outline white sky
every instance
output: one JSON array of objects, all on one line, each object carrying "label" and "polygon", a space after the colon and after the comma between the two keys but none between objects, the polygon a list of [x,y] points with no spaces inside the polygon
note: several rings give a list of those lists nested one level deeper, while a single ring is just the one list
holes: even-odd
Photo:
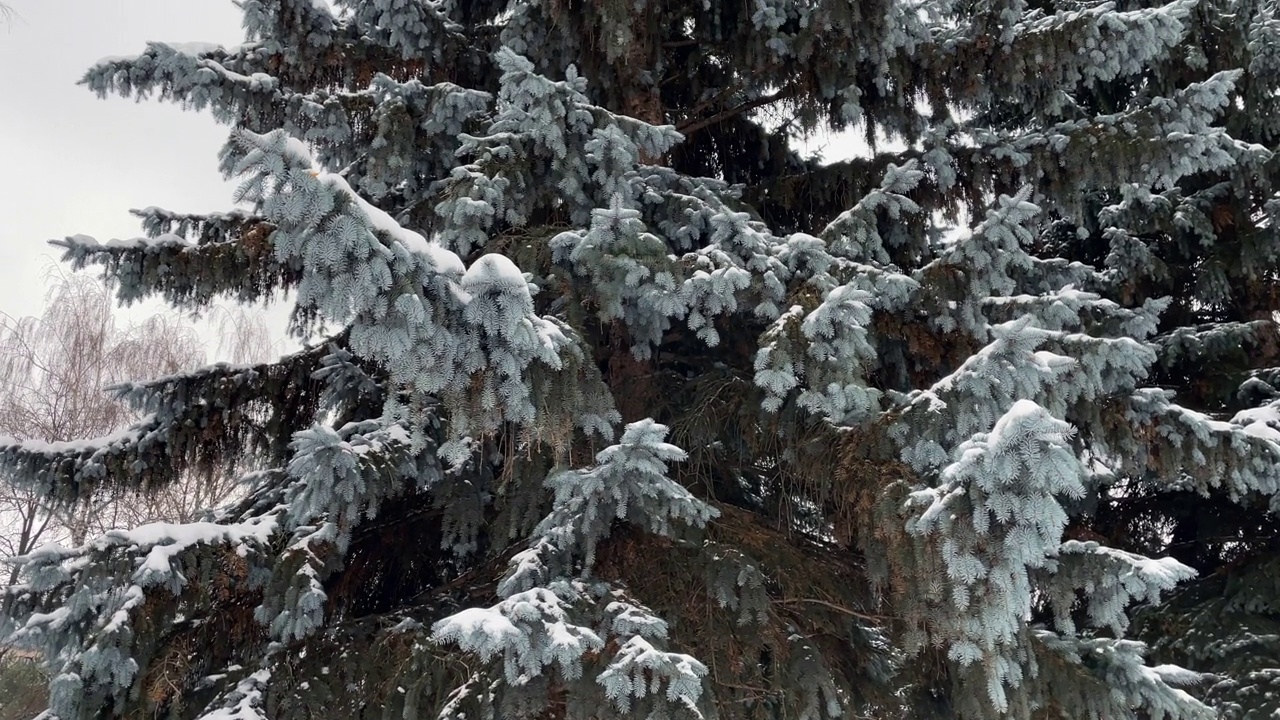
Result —
[{"label": "white sky", "polygon": [[45,241],[83,232],[101,240],[141,235],[140,226],[128,209],[154,205],[174,210],[201,212],[229,208],[233,185],[223,181],[216,169],[216,153],[227,133],[207,116],[153,100],[140,103],[115,97],[102,100],[75,82],[101,56],[141,53],[147,40],[235,43],[241,41],[240,13],[229,0],[4,0],[17,15],[0,33],[0,310],[12,316],[38,314],[43,306],[46,273],[60,254]]}]

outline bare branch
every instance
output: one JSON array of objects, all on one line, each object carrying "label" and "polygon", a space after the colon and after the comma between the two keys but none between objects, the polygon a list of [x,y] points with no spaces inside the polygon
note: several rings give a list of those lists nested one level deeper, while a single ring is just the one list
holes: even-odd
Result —
[{"label": "bare branch", "polygon": [[[0,436],[54,442],[107,435],[138,420],[136,413],[105,390],[112,385],[173,374],[204,364],[205,348],[194,328],[173,314],[158,314],[139,324],[123,327],[118,324],[110,291],[88,275],[53,274],[45,312],[39,317],[14,318],[0,313]],[[39,497],[0,479],[0,558],[24,555],[42,543],[52,540],[81,544],[89,537],[109,529],[157,521],[182,522],[194,519],[201,510],[227,500],[236,487],[233,477],[184,477],[165,488],[144,494],[90,498],[73,507],[49,510]],[[235,362],[263,361],[272,354],[272,343],[262,318],[238,308],[219,308],[219,349]],[[17,581],[17,568],[6,574],[10,583]]]},{"label": "bare branch", "polygon": [[795,89],[785,88],[772,94],[747,101],[709,117],[696,120],[691,120],[678,126],[677,130],[683,135],[688,136],[698,131],[754,109],[795,96]]}]

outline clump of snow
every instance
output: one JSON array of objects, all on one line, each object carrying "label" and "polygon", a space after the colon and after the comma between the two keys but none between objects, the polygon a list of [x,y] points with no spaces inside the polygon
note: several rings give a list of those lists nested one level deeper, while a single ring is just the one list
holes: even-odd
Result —
[{"label": "clump of snow", "polygon": [[[1023,439],[1033,434],[1043,437],[1050,435],[1043,421],[1052,415],[1032,400],[1020,399],[998,420],[987,438],[987,444],[991,447],[1018,447]],[[1062,438],[1052,438],[1058,441]]]},{"label": "clump of snow", "polygon": [[139,237],[124,239],[111,239],[104,243],[91,236],[80,234],[69,236],[61,240],[51,240],[50,244],[60,247],[68,248],[79,247],[88,249],[107,248],[140,249],[167,246],[187,247],[193,244],[184,237],[170,233],[164,233],[153,238]]},{"label": "clump of snow", "polygon": [[236,698],[234,703],[202,715],[202,720],[268,720],[263,708],[263,692],[271,678],[271,672],[266,669],[261,669],[240,681],[231,696]]},{"label": "clump of snow", "polygon": [[0,450],[10,445],[19,452],[51,456],[58,455],[69,455],[99,452],[106,449],[134,441],[155,418],[154,414],[144,417],[132,426],[101,437],[69,441],[49,442],[34,439],[21,441],[10,438],[0,437]]},{"label": "clump of snow", "polygon": [[523,274],[515,263],[505,256],[496,254],[486,254],[475,261],[461,279],[461,286],[470,294],[484,294],[489,292],[518,293],[529,294],[527,282]]},{"label": "clump of snow", "polygon": [[1195,577],[1197,573],[1194,569],[1170,557],[1153,558],[1101,545],[1097,542],[1068,540],[1063,542],[1060,548],[1061,554],[1090,554],[1107,558],[1126,568],[1125,577],[1133,576],[1145,583],[1163,590],[1171,590],[1180,583]]},{"label": "clump of snow", "polygon": [[26,625],[28,627],[38,626],[56,631],[62,627],[70,618],[70,608],[64,605],[59,607],[48,613],[32,613],[27,620]]},{"label": "clump of snow", "polygon": [[1197,684],[1212,676],[1190,670],[1176,665],[1162,664],[1149,669],[1166,684],[1175,687],[1184,687]]},{"label": "clump of snow", "polygon": [[146,598],[144,592],[140,586],[132,585],[125,592],[121,604],[108,621],[102,628],[101,633],[107,635],[113,634],[128,625],[130,612],[144,603]]},{"label": "clump of snow", "polygon": [[1252,436],[1280,443],[1280,403],[1272,403],[1262,407],[1248,409],[1238,412],[1232,419],[1232,423],[1242,426],[1244,432]]},{"label": "clump of snow", "polygon": [[247,85],[251,91],[260,92],[271,92],[278,88],[279,82],[275,77],[266,73],[256,72],[251,75],[246,75],[229,70],[219,62],[209,59],[203,59],[198,62],[200,66],[214,71],[228,80]]},{"label": "clump of snow", "polygon": [[510,620],[497,610],[488,608],[467,608],[437,623],[433,629],[433,635],[439,642],[456,641],[463,650],[477,653],[482,660],[486,661],[509,645],[526,644],[524,634]]},{"label": "clump of snow", "polygon": [[166,47],[178,53],[195,56],[208,55],[223,52],[228,52],[229,50],[221,44],[206,42],[170,42],[169,41],[152,43],[153,45]]},{"label": "clump of snow", "polygon": [[[235,56],[250,48],[255,47],[259,43],[241,44],[226,46],[218,43],[202,42],[188,42],[152,41],[147,43],[148,52],[158,54],[170,53],[203,59],[211,55],[219,55],[223,57]],[[90,66],[95,68],[106,65],[137,62],[142,56],[137,53],[132,55],[112,55],[101,57]]]},{"label": "clump of snow", "polygon": [[149,247],[170,246],[186,247],[194,244],[185,238],[171,233],[165,233],[154,238],[138,237],[127,239],[113,239],[104,244],[106,248],[144,249]]},{"label": "clump of snow", "polygon": [[182,524],[156,523],[141,526],[131,531],[115,530],[107,533],[97,542],[104,545],[122,545],[130,547],[150,548],[135,573],[135,581],[144,586],[171,578],[173,573],[172,559],[198,544],[226,543],[232,545],[240,556],[246,554],[245,541],[251,541],[264,546],[277,526],[271,517],[264,522],[253,521],[246,523],[227,525],[209,522],[199,522]]},{"label": "clump of snow", "polygon": [[[319,175],[321,169],[319,164],[315,161],[314,156],[310,148],[305,142],[298,138],[291,135],[285,135],[285,150],[296,157],[307,160],[312,171],[317,173],[323,182],[328,175]],[[353,193],[349,185],[345,185],[345,189]],[[340,180],[343,179],[334,175]]]},{"label": "clump of snow", "polygon": [[1206,414],[1174,404],[1170,404],[1170,409],[1180,414],[1183,421],[1189,424],[1196,423],[1201,425],[1210,432],[1230,433],[1241,429],[1231,423],[1214,419]]},{"label": "clump of snow", "polygon": [[112,55],[104,56],[92,63],[91,67],[96,67],[110,64],[125,63],[130,63],[136,61],[140,56],[135,54],[133,55]]}]

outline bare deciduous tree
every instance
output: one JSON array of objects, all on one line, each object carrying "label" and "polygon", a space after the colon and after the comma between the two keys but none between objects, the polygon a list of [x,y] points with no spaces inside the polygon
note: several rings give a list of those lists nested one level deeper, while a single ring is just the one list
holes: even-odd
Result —
[{"label": "bare deciduous tree", "polygon": [[[129,407],[113,398],[105,389],[122,381],[152,378],[193,368],[205,362],[205,350],[193,327],[172,315],[161,314],[129,327],[118,326],[110,291],[91,277],[74,275],[58,278],[50,292],[46,311],[39,317],[0,320],[0,436],[52,442],[105,435],[123,428],[137,418]],[[80,544],[92,533],[159,520],[178,522],[191,520],[199,511],[226,498],[234,486],[231,478],[193,478],[175,483],[159,493],[87,501],[67,510],[44,507],[34,495],[0,481],[0,558],[26,554],[42,542],[57,540]],[[220,354],[235,362],[261,361],[270,350],[270,342],[262,320],[239,309],[221,309],[216,317]],[[17,581],[17,567],[8,572],[8,583]]]},{"label": "bare deciduous tree", "polygon": [[217,358],[233,363],[256,363],[265,361],[275,356],[279,351],[278,343],[272,340],[270,332],[260,312],[251,311],[242,306],[217,305],[211,318],[217,342]]}]

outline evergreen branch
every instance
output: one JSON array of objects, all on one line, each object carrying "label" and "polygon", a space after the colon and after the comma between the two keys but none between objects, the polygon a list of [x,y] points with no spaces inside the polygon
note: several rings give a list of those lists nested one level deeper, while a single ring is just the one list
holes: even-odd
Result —
[{"label": "evergreen branch", "polygon": [[318,412],[319,395],[311,377],[326,352],[323,347],[292,355],[273,363],[246,366],[212,365],[197,371],[116,387],[116,394],[148,416],[122,432],[91,440],[66,443],[0,442],[0,469],[12,472],[16,482],[38,489],[53,502],[68,505],[85,501],[100,492],[147,492],[167,486],[186,468],[208,473],[229,472],[251,452],[272,463],[283,462],[290,437],[286,429],[307,423]]},{"label": "evergreen branch", "polygon": [[[66,250],[62,258],[78,270],[93,265],[101,266],[104,276],[114,279],[118,301],[128,305],[158,294],[176,307],[195,310],[204,309],[219,296],[228,296],[242,303],[258,302],[294,288],[302,278],[296,266],[279,262],[269,245],[275,226],[260,222],[254,225],[227,228],[222,240],[205,240],[198,244],[174,234],[163,234],[156,237],[100,243],[88,236],[75,236],[49,243]],[[199,231],[206,238],[214,231],[207,225]]]}]

